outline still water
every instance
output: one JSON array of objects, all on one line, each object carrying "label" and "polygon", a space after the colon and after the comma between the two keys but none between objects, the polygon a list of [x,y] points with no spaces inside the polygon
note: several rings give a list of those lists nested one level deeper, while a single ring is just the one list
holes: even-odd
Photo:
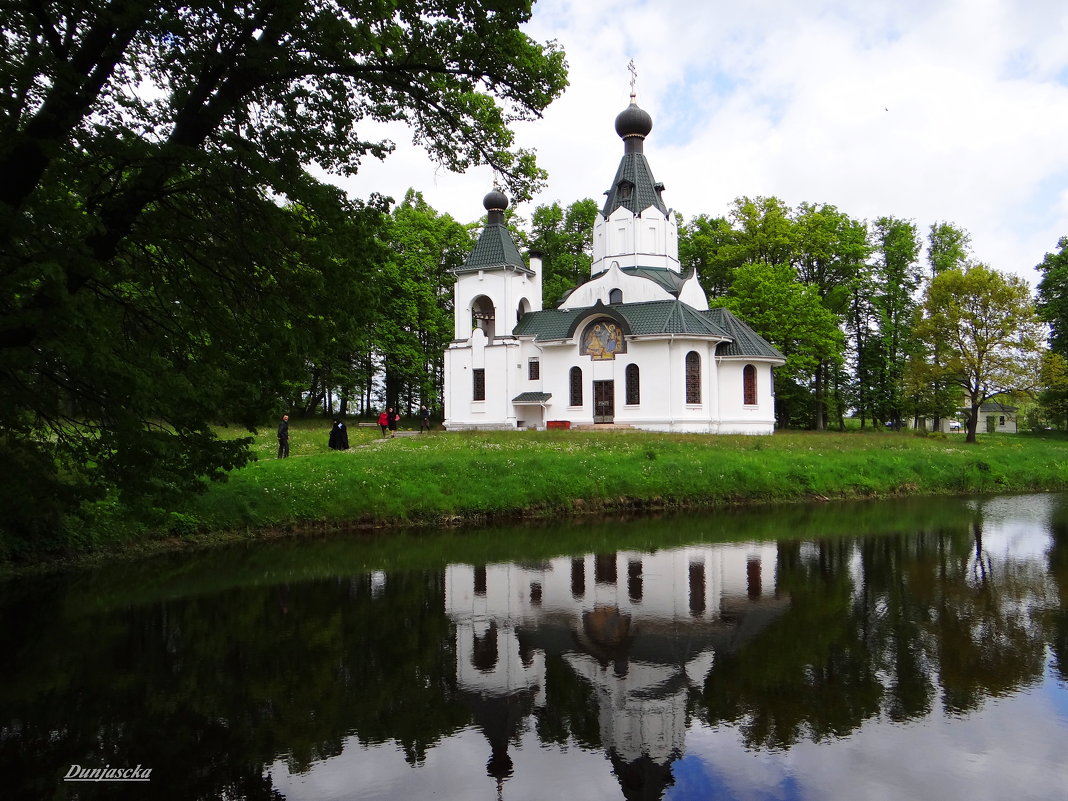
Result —
[{"label": "still water", "polygon": [[[463,532],[305,539],[159,557],[139,563],[10,580],[0,585],[0,793],[9,798],[286,799],[290,801],[461,799],[720,799],[1067,800],[1068,780],[1068,496],[1041,495],[809,507]],[[73,767],[151,770],[148,781],[67,781]]]}]

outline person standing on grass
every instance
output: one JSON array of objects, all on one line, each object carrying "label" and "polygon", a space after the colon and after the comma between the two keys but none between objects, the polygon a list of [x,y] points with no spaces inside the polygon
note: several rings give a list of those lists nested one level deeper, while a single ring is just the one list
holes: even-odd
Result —
[{"label": "person standing on grass", "polygon": [[389,413],[393,410],[383,411],[378,417],[378,423],[383,437],[387,437],[387,431],[389,423]]},{"label": "person standing on grass", "polygon": [[391,406],[388,410],[388,426],[391,438],[395,438],[400,418],[399,413],[395,411]]},{"label": "person standing on grass", "polygon": [[334,419],[333,424],[329,438],[329,445],[330,449],[339,450],[345,450],[349,448],[348,436],[346,427],[343,421],[339,417]]},{"label": "person standing on grass", "polygon": [[278,449],[278,458],[289,458],[289,432],[288,415],[283,415],[280,423],[277,429]]},{"label": "person standing on grass", "polygon": [[420,415],[421,419],[420,426],[420,433],[423,433],[424,429],[428,432],[430,431],[430,420],[429,418],[430,414],[429,410],[424,403],[420,409]]}]

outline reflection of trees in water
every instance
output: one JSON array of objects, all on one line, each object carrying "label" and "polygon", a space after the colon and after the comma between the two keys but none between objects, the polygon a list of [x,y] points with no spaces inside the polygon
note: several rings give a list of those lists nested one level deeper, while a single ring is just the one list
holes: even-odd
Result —
[{"label": "reflection of trees in water", "polygon": [[[282,753],[294,772],[342,751],[345,738],[355,734],[362,743],[396,742],[412,765],[419,763],[433,744],[471,722],[471,712],[455,698],[455,658],[453,628],[445,613],[441,573],[392,574],[374,599],[368,575],[290,585],[282,610],[277,588],[253,588],[99,614],[81,613],[78,598],[64,598],[59,586],[16,604],[33,624],[21,633],[5,626],[5,652],[20,654],[20,683],[0,682],[0,765],[24,765],[23,776],[5,776],[14,797],[52,797],[60,766],[144,765],[153,767],[153,797],[183,799],[231,797],[277,798],[262,772]],[[4,620],[14,607],[3,603]]]},{"label": "reflection of trees in water", "polygon": [[[976,709],[989,697],[1002,696],[1042,679],[1047,633],[1029,612],[1044,595],[1044,576],[1026,563],[995,564],[983,547],[981,517],[957,531],[940,531],[908,536],[825,541],[814,544],[780,543],[777,591],[791,595],[791,607],[754,642],[736,654],[718,655],[704,688],[702,717],[709,723],[738,723],[748,746],[786,748],[806,737],[815,740],[847,734],[878,714],[899,722],[929,714],[938,695],[947,714],[962,714]],[[855,552],[860,554],[858,567],[850,567]]]},{"label": "reflection of trees in water", "polygon": [[[172,798],[276,797],[262,772],[283,752],[295,772],[341,751],[350,736],[365,744],[396,742],[413,766],[437,743],[474,722],[491,732],[494,705],[475,703],[457,689],[455,635],[445,610],[441,572],[392,573],[373,593],[369,575],[233,590],[94,613],[63,579],[4,586],[2,648],[5,682],[0,683],[0,764],[21,766],[4,777],[15,796],[36,797],[54,794],[57,765],[141,764],[154,766],[153,791]],[[790,599],[784,611],[753,636],[718,651],[702,691],[690,694],[687,713],[711,724],[734,723],[750,747],[786,748],[802,740],[845,736],[876,715],[901,722],[930,714],[939,702],[950,714],[962,714],[1041,678],[1047,643],[1064,678],[1068,659],[1068,507],[1055,516],[1046,574],[1029,563],[992,560],[983,547],[983,519],[913,535],[784,542],[779,545],[774,586],[763,590]],[[596,692],[559,654],[545,654],[544,705],[513,701],[501,743],[506,743],[518,708],[544,744],[604,748]],[[591,617],[605,658],[625,664],[628,629]],[[628,564],[627,591],[632,598],[653,594],[656,579]],[[477,658],[488,668],[502,643],[494,626],[481,639]],[[1029,611],[1037,597],[1048,613],[1033,620]],[[503,755],[490,771],[505,775]]]},{"label": "reflection of trees in water", "polygon": [[545,691],[548,702],[535,710],[535,728],[541,743],[565,746],[573,742],[590,749],[601,748],[601,735],[598,704],[594,688],[574,672],[561,655],[546,655]]},{"label": "reflection of trees in water", "polygon": [[749,747],[784,748],[806,737],[818,740],[831,736],[843,736],[878,710],[882,689],[876,678],[868,645],[854,613],[849,563],[852,556],[852,540],[823,541],[811,550],[796,542],[779,544],[777,592],[791,596],[789,608],[754,640],[736,653],[717,654],[697,714],[711,724],[730,722],[738,725]]},{"label": "reflection of trees in water", "polygon": [[1054,660],[1054,667],[1062,680],[1068,682],[1068,499],[1065,499],[1055,508],[1051,522],[1051,544],[1048,553],[1048,567],[1057,595],[1057,603],[1050,604],[1045,616],[1045,622],[1049,631],[1049,637]]},{"label": "reflection of trees in water", "polygon": [[983,521],[977,516],[970,524],[971,552],[950,547],[940,549],[938,565],[940,581],[935,585],[936,595],[927,599],[934,615],[932,625],[938,649],[936,661],[939,670],[945,710],[953,715],[977,709],[987,697],[1005,695],[1042,677],[1045,646],[1043,632],[1030,617],[1028,601],[1035,594],[1034,577],[1016,569],[1010,564],[994,567],[983,547]]}]

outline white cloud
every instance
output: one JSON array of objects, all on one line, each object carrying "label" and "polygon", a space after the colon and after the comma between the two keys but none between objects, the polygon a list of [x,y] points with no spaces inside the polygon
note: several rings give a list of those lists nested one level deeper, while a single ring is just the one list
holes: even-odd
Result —
[{"label": "white cloud", "polygon": [[[630,58],[638,64],[638,103],[653,115],[654,129],[644,148],[657,179],[666,183],[665,201],[686,216],[725,214],[735,196],[776,195],[788,203],[830,203],[854,217],[870,219],[887,214],[914,220],[924,233],[932,222],[948,220],[970,231],[975,258],[1035,281],[1034,267],[1068,229],[1068,47],[1068,6],[1058,0],[1034,0],[1023,5],[1004,0],[951,0],[859,3],[837,0],[801,3],[779,0],[734,3],[687,0],[683,2],[545,0],[537,4],[528,32],[538,40],[557,39],[568,53],[571,87],[539,120],[518,129],[520,144],[535,148],[550,177],[547,190],[519,210],[527,216],[537,204],[600,197],[613,175],[623,148],[613,129],[614,116],[628,104]],[[399,151],[383,164],[368,164],[346,187],[359,197],[377,189],[400,198],[409,186],[421,190],[434,207],[466,222],[482,215],[481,198],[493,183],[489,169],[458,177],[435,169],[401,130],[394,133]]]}]

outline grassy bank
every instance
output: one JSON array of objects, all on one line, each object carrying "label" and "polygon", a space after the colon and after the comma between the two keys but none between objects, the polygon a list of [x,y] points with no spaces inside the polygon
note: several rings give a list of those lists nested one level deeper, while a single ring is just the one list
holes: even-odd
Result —
[{"label": "grassy bank", "polygon": [[260,459],[182,510],[183,525],[200,530],[250,530],[343,522],[375,526],[507,515],[540,516],[608,507],[685,507],[916,494],[977,493],[1059,489],[1068,486],[1068,440],[994,434],[968,446],[961,436],[929,437],[889,433],[778,433],[771,437],[719,437],[621,432],[508,432],[423,435],[381,441],[374,429],[353,429],[349,452],[328,452],[322,430],[297,429],[293,438],[293,459],[274,460],[274,442],[265,437],[256,442]]},{"label": "grassy bank", "polygon": [[301,421],[291,427],[291,459],[276,460],[273,429],[259,434],[254,445],[258,460],[179,508],[134,521],[117,505],[103,505],[82,536],[73,539],[71,551],[111,550],[130,546],[157,548],[176,541],[205,541],[264,536],[293,530],[484,522],[508,517],[545,518],[607,510],[709,508],[732,505],[893,496],[1017,492],[1068,488],[1068,441],[1063,436],[987,435],[976,445],[965,445],[962,435],[925,437],[892,432],[848,433],[781,432],[769,437],[674,435],[637,432],[538,432],[436,433],[382,440],[376,428],[350,427],[350,450],[336,453],[326,447],[329,423]]}]

